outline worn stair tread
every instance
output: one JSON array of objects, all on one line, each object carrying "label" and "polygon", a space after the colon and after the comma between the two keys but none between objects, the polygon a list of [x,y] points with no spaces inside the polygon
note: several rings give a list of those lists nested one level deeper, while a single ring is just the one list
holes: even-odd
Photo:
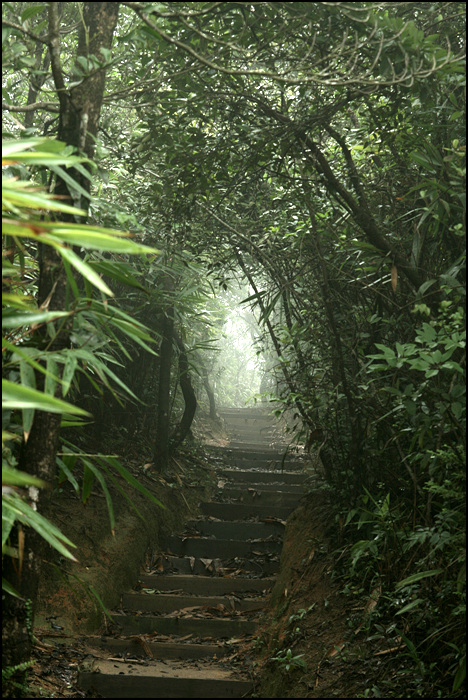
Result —
[{"label": "worn stair tread", "polygon": [[292,494],[303,495],[305,490],[304,485],[302,484],[269,483],[256,482],[242,482],[239,480],[235,480],[224,483],[219,487],[223,492],[229,495],[234,495],[237,493],[242,493],[246,491],[253,494],[255,492],[268,494],[272,493],[277,494]]},{"label": "worn stair tread", "polygon": [[136,615],[117,613],[112,613],[113,622],[119,626],[124,634],[148,634],[154,632],[162,634],[183,636],[189,634],[194,634],[200,637],[208,637],[229,638],[241,635],[251,635],[256,631],[257,623],[252,620],[247,620],[240,618],[194,617],[180,616],[169,617],[171,616],[148,614]]},{"label": "worn stair tread", "polygon": [[[139,582],[151,592],[134,591],[123,593],[119,611],[113,614],[113,620],[121,632],[120,638],[101,638],[89,643],[101,657],[80,672],[80,686],[86,690],[94,688],[102,697],[226,698],[244,697],[254,691],[251,679],[230,667],[223,657],[239,639],[256,635],[268,592],[273,587],[278,570],[285,520],[296,507],[305,491],[304,482],[312,476],[307,456],[289,449],[274,416],[265,410],[257,409],[225,409],[220,411],[232,439],[226,447],[209,447],[219,482],[214,501],[200,504],[200,511],[206,515],[186,524],[186,534],[167,536],[165,551],[153,563],[155,573],[140,573]],[[118,658],[125,654],[133,658]]]},{"label": "worn stair tread", "polygon": [[282,519],[286,519],[295,508],[295,505],[284,506],[228,503],[205,502],[199,507],[204,514],[227,520],[243,520],[252,516],[265,517],[276,517]]},{"label": "worn stair tread", "polygon": [[[240,569],[243,573],[247,572],[251,572],[260,576],[268,576],[278,571],[279,567],[279,556],[275,554],[275,560],[269,561],[264,559],[260,561],[260,557],[240,557],[236,556],[223,561],[217,557],[201,557],[181,556],[164,554],[159,557],[160,572],[165,573],[172,572],[176,574],[191,574],[217,577],[229,575]],[[266,557],[270,553],[264,553]]]},{"label": "worn stair tread", "polygon": [[259,610],[264,604],[264,599],[260,598],[239,598],[233,595],[229,596],[216,596],[177,594],[150,593],[129,592],[122,595],[121,606],[124,610],[129,610],[151,612],[169,612],[183,608],[197,607],[204,608],[216,608],[220,606],[228,612],[234,614],[238,611]]},{"label": "worn stair tread", "polygon": [[227,521],[219,520],[202,519],[195,521],[191,521],[186,524],[186,530],[184,534],[196,532],[202,535],[214,536],[220,539],[231,539],[237,537],[243,540],[252,539],[265,539],[271,537],[282,537],[284,533],[284,523],[280,521],[271,520],[271,522],[239,521]]},{"label": "worn stair tread", "polygon": [[261,487],[250,487],[242,489],[234,486],[232,487],[226,487],[219,489],[215,496],[215,502],[228,502],[230,500],[242,503],[251,503],[261,505],[275,505],[286,506],[290,504],[298,504],[302,494],[291,492],[283,491],[279,489],[272,491],[262,490]]},{"label": "worn stair tread", "polygon": [[273,540],[265,540],[252,542],[239,540],[221,539],[209,537],[191,537],[171,536],[166,539],[166,549],[168,554],[174,554],[183,556],[206,557],[215,557],[223,560],[236,556],[251,556],[254,551],[265,553],[270,552],[280,553],[282,547],[281,543]]},{"label": "worn stair tread", "polygon": [[235,679],[236,677],[232,670],[224,668],[221,666],[214,664],[209,660],[205,663],[198,661],[195,662],[174,660],[148,660],[148,664],[134,664],[131,659],[127,661],[114,659],[110,660],[100,659],[94,662],[92,672],[107,673],[113,674],[121,670],[129,671],[129,667],[131,667],[131,673],[135,675],[150,675],[154,677],[159,676],[163,673],[165,677],[170,670],[175,677],[194,678],[204,678]]},{"label": "worn stair tread", "polygon": [[218,472],[218,478],[223,478],[235,482],[239,481],[249,483],[264,483],[273,484],[280,483],[301,485],[311,475],[305,472],[293,471],[283,470],[285,471],[271,470],[266,471],[258,469],[226,468]]},{"label": "worn stair tread", "polygon": [[241,697],[252,689],[252,682],[247,678],[240,678],[238,674],[211,662],[205,666],[198,661],[190,664],[186,661],[153,661],[143,664],[122,661],[100,660],[95,662],[91,671],[81,671],[79,678],[80,687],[87,690],[93,688],[105,697],[120,698],[166,698],[177,697],[181,698],[198,697]]},{"label": "worn stair tread", "polygon": [[257,578],[250,578],[211,576],[207,576],[191,574],[186,575],[180,574],[154,574],[150,575],[146,574],[142,574],[139,578],[140,582],[151,588],[154,587],[161,590],[174,590],[181,589],[186,592],[193,593],[202,592],[200,593],[213,594],[255,591],[262,592],[271,589],[277,580],[273,577]]},{"label": "worn stair tread", "polygon": [[96,636],[89,636],[85,640],[88,649],[103,652],[110,656],[121,654],[127,654],[148,659],[147,648],[151,651],[154,659],[194,659],[204,657],[221,657],[232,651],[232,645],[227,643],[221,644],[211,642],[195,643],[188,641],[181,642],[173,641],[158,641],[130,636],[126,638],[119,638]]}]

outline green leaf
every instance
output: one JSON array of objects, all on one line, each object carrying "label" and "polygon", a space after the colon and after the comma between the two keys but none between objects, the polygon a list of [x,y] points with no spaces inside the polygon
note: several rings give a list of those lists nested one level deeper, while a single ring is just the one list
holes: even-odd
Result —
[{"label": "green leaf", "polygon": [[85,262],[70,248],[59,245],[54,245],[62,257],[74,267],[81,275],[102,292],[110,296],[114,296],[113,292],[110,289],[94,270]]},{"label": "green leaf", "polygon": [[46,482],[25,472],[13,468],[8,466],[2,466],[2,484],[7,485],[27,486],[31,485],[41,487],[47,486]]},{"label": "green leaf", "polygon": [[2,328],[11,328],[51,321],[56,319],[65,317],[70,315],[70,312],[64,311],[22,311],[5,309],[2,315]]},{"label": "green leaf", "polygon": [[21,181],[12,183],[10,180],[4,178],[2,182],[3,188],[2,194],[5,208],[9,211],[15,211],[15,207],[38,210],[59,211],[76,215],[86,215],[85,211],[58,201],[50,194],[27,189],[30,185]]},{"label": "green leaf", "polygon": [[147,293],[148,291],[136,278],[128,269],[127,264],[119,264],[118,262],[98,261],[89,261],[89,265],[99,273],[107,275],[116,281],[129,286],[137,288]]},{"label": "green leaf", "polygon": [[443,569],[437,569],[435,570],[430,570],[416,573],[401,581],[396,584],[396,590],[409,585],[415,582],[425,578],[434,576],[439,575],[443,573]]},{"label": "green leaf", "polygon": [[454,692],[458,691],[464,682],[466,677],[466,655],[459,661],[459,667],[455,676],[452,690]]},{"label": "green leaf", "polygon": [[2,590],[11,595],[22,600],[25,600],[12,585],[2,577]]},{"label": "green leaf", "polygon": [[69,390],[72,381],[75,374],[76,369],[78,365],[78,361],[76,357],[72,352],[68,352],[66,358],[63,372],[62,377],[62,386],[63,396],[66,396]]},{"label": "green leaf", "polygon": [[46,363],[48,372],[46,376],[44,390],[47,395],[54,396],[58,381],[60,381],[59,371],[57,363],[54,357],[49,355],[46,359]]},{"label": "green leaf", "polygon": [[90,416],[89,412],[83,410],[59,399],[48,395],[34,389],[16,384],[8,380],[2,379],[2,407],[11,409],[28,408],[32,408],[54,413],[61,413],[66,412],[78,415]]},{"label": "green leaf", "polygon": [[106,233],[103,229],[95,228],[89,226],[73,225],[65,226],[62,224],[51,224],[46,225],[49,233],[49,237],[54,239],[58,242],[63,242],[67,244],[80,246],[86,249],[92,249],[104,251],[110,251],[118,253],[135,254],[140,254],[149,253],[156,254],[160,252],[158,249],[140,244],[126,238],[129,234],[119,232]]},{"label": "green leaf", "polygon": [[424,602],[424,600],[419,598],[417,599],[412,601],[406,605],[400,610],[396,613],[397,615],[401,615],[418,606],[419,604]]},{"label": "green leaf", "polygon": [[423,323],[423,330],[418,330],[418,338],[429,343],[435,341],[437,338],[437,334],[433,326],[427,323]]},{"label": "green leaf", "polygon": [[[24,359],[20,359],[20,377],[22,386],[29,387],[35,390],[36,388],[36,377],[34,369],[28,361]],[[24,408],[22,412],[23,418],[22,428],[26,439],[30,432],[34,417],[35,410],[31,408]]]},{"label": "green leaf", "polygon": [[45,5],[41,4],[43,5],[39,5],[31,7],[26,8],[21,14],[21,22],[23,23],[28,19],[43,11],[45,9]]},{"label": "green leaf", "polygon": [[53,547],[65,557],[74,561],[78,561],[63,544],[73,547],[76,546],[48,520],[41,515],[25,502],[17,494],[4,494],[2,498],[2,503],[3,507],[9,510],[10,514],[14,514],[15,518],[24,524],[30,526]]},{"label": "green leaf", "polygon": [[106,461],[113,466],[116,470],[127,482],[146,496],[157,505],[164,509],[166,507],[157,499],[139,482],[135,479],[117,459],[107,456]]},{"label": "green leaf", "polygon": [[112,500],[105,480],[100,470],[87,459],[83,459],[83,461],[86,466],[93,474],[98,480],[102,488],[105,495],[109,516],[112,534],[116,533],[115,532],[115,519]]},{"label": "green leaf", "polygon": [[84,465],[83,477],[82,490],[82,503],[86,504],[89,498],[94,480],[94,474],[93,470],[89,466],[89,462],[83,459]]}]

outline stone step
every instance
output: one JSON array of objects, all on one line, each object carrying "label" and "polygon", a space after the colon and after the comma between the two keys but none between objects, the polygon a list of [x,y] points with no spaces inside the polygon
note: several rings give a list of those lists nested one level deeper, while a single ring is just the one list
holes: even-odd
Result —
[{"label": "stone step", "polygon": [[200,511],[206,515],[226,520],[244,520],[251,517],[260,517],[258,518],[272,517],[285,520],[294,509],[295,505],[281,506],[246,504],[207,502],[200,505]]},{"label": "stone step", "polygon": [[224,478],[230,481],[234,481],[260,483],[271,483],[300,484],[306,481],[309,475],[305,472],[295,471],[263,471],[257,468],[245,469],[240,467],[238,468],[225,468],[218,472],[219,478]]},{"label": "stone step", "polygon": [[217,558],[213,558],[205,557],[201,558],[191,557],[180,557],[169,555],[161,555],[158,559],[158,566],[163,573],[173,573],[186,575],[191,574],[206,576],[223,576],[231,574],[239,570],[247,574],[252,573],[260,577],[275,574],[279,569],[279,556],[265,554],[263,558],[255,557],[233,557],[225,562]]},{"label": "stone step", "polygon": [[193,634],[200,637],[228,638],[254,634],[257,627],[257,621],[237,618],[206,617],[172,616],[154,615],[150,614],[140,615],[129,615],[118,613],[112,613],[113,622],[120,627],[123,634],[128,635],[150,634],[156,632],[160,634],[183,636]]},{"label": "stone step", "polygon": [[285,457],[283,452],[271,449],[266,449],[262,446],[250,449],[244,446],[234,449],[227,447],[221,448],[214,446],[210,447],[210,452],[216,457],[222,456],[227,461],[244,459],[243,460],[258,462],[262,468],[267,469],[269,465],[278,463],[281,468],[282,463],[284,469],[286,465],[291,465],[293,470],[300,468],[304,465],[304,460],[302,455],[298,455],[294,453],[287,453]]},{"label": "stone step", "polygon": [[213,657],[220,658],[230,651],[230,644],[204,643],[176,642],[165,641],[161,642],[156,642],[149,639],[143,641],[138,638],[132,637],[119,639],[110,637],[89,637],[84,638],[87,647],[106,652],[107,656],[130,655],[148,660],[147,648],[149,648],[154,659],[193,659],[207,657]]},{"label": "stone step", "polygon": [[304,494],[304,486],[298,483],[288,484],[277,482],[270,483],[252,482],[243,482],[238,479],[230,481],[219,487],[222,493],[226,493],[231,497],[231,492],[238,491],[242,493],[246,491],[254,493],[259,491],[263,494],[271,493],[290,494],[294,494],[299,497]]},{"label": "stone step", "polygon": [[113,660],[96,660],[90,671],[82,671],[79,675],[79,684],[82,689],[97,691],[102,697],[113,698],[241,698],[252,690],[254,684],[248,679],[240,679],[231,672],[219,666],[214,666],[211,661],[203,668],[200,661],[191,663],[186,660],[157,661],[153,660],[139,664],[131,661]]},{"label": "stone step", "polygon": [[204,520],[189,521],[186,525],[186,532],[196,531],[205,536],[214,536],[221,539],[238,539],[242,540],[251,539],[265,539],[271,536],[275,536],[282,537],[284,533],[284,527],[283,523],[278,521],[264,522],[224,521],[202,519]]},{"label": "stone step", "polygon": [[233,409],[220,409],[219,414],[226,422],[233,422],[240,421],[244,422],[265,421],[276,425],[278,420],[267,411],[259,411],[253,410],[249,411]]},{"label": "stone step", "polygon": [[135,611],[159,613],[166,613],[187,608],[215,608],[224,609],[226,613],[240,611],[259,610],[264,604],[264,600],[260,598],[240,598],[233,595],[229,596],[183,595],[185,594],[143,593],[131,592],[122,594],[121,603],[122,609],[126,611]]},{"label": "stone step", "polygon": [[255,635],[265,606],[266,594],[274,584],[273,574],[278,572],[285,520],[297,505],[304,490],[303,483],[308,477],[305,461],[289,451],[275,431],[275,418],[260,410],[230,410],[220,412],[232,437],[229,448],[212,448],[213,462],[221,484],[213,502],[200,504],[200,510],[207,516],[187,523],[186,534],[167,536],[164,551],[153,564],[156,572],[140,574],[140,585],[148,590],[136,590],[122,594],[121,609],[111,616],[125,638],[100,638],[88,644],[95,649],[97,658],[80,672],[79,683],[83,690],[93,691],[103,697],[147,698],[236,698],[250,696],[254,689],[252,681],[238,670],[230,671],[221,661],[227,650],[233,651],[230,640]]},{"label": "stone step", "polygon": [[275,578],[248,578],[240,577],[193,575],[194,574],[184,575],[173,574],[171,575],[161,574],[142,574],[139,578],[140,582],[145,586],[149,588],[155,588],[162,591],[170,591],[179,590],[194,594],[219,595],[234,593],[256,593],[260,594],[271,589],[275,582]]},{"label": "stone step", "polygon": [[229,502],[233,501],[245,504],[255,504],[269,506],[287,506],[291,505],[295,507],[299,502],[300,498],[300,494],[282,491],[280,486],[275,491],[262,490],[261,484],[254,487],[251,486],[243,489],[233,486],[231,487],[227,486],[219,490],[214,499],[217,502]]},{"label": "stone step", "polygon": [[229,425],[229,431],[230,435],[241,436],[247,439],[254,437],[253,441],[268,439],[272,438],[277,439],[281,436],[276,428],[268,425],[258,425],[254,426],[248,425]]},{"label": "stone step", "polygon": [[257,453],[265,452],[270,457],[270,453],[277,457],[285,452],[287,448],[280,440],[268,442],[258,441],[247,442],[246,440],[231,440],[225,449],[229,452],[233,450],[238,451],[250,451],[256,454]]},{"label": "stone step", "polygon": [[165,542],[165,550],[170,554],[174,554],[180,556],[187,556],[209,558],[217,558],[224,560],[234,557],[244,557],[254,556],[254,552],[268,553],[266,552],[281,553],[282,543],[271,540],[265,540],[253,542],[238,540],[197,537],[168,536]]}]

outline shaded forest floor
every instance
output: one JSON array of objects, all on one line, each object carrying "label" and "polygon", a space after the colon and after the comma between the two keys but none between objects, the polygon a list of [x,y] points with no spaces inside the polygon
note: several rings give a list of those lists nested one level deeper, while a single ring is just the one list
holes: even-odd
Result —
[{"label": "shaded forest floor", "polygon": [[[344,594],[345,582],[334,576],[338,554],[332,552],[329,535],[335,528],[325,492],[315,490],[305,497],[302,504],[288,519],[279,576],[257,635],[239,646],[232,662],[248,669],[256,679],[256,697],[409,697],[392,689],[392,675],[404,673],[404,649],[400,640],[369,639],[369,619],[378,602],[379,590],[366,597],[349,591]],[[21,697],[87,697],[76,685],[78,668],[86,659],[85,634],[109,631],[109,622],[96,600],[82,585],[92,586],[108,609],[118,606],[120,594],[135,584],[141,562],[158,554],[159,536],[168,531],[181,531],[186,520],[196,515],[198,501],[208,500],[216,485],[215,474],[201,448],[192,448],[177,458],[170,475],[164,478],[152,473],[137,454],[128,456],[123,463],[166,506],[164,510],[155,506],[142,495],[132,490],[131,498],[142,514],[144,521],[131,510],[127,501],[116,488],[112,491],[117,524],[115,537],[111,535],[105,501],[97,488],[85,507],[71,489],[65,487],[54,504],[53,521],[79,546],[78,563],[71,565],[59,559],[49,562],[42,585],[35,631],[36,641],[33,665]],[[196,433],[196,439],[219,445],[227,443],[222,428],[208,421],[200,421]],[[73,589],[62,575],[66,569],[73,577]]]}]

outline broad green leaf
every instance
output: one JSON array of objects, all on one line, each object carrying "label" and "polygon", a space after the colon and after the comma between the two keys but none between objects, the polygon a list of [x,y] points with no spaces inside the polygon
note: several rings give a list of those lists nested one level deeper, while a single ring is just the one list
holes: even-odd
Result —
[{"label": "broad green leaf", "polygon": [[56,462],[59,467],[60,471],[58,480],[59,484],[60,484],[67,480],[71,483],[74,489],[77,494],[79,493],[79,485],[71,470],[74,465],[74,461],[71,466],[71,464],[67,464],[61,457],[57,456],[56,458]]},{"label": "broad green leaf", "polygon": [[77,561],[64,545],[76,547],[58,528],[32,508],[17,495],[5,494],[2,499],[2,503],[3,507],[9,510],[15,516],[15,520],[18,520],[24,524],[30,526],[52,546],[64,556],[70,560]]},{"label": "broad green leaf", "polygon": [[2,484],[9,485],[27,486],[31,485],[41,487],[47,486],[46,482],[25,472],[13,468],[8,466],[2,466]]},{"label": "broad green leaf", "polygon": [[89,265],[93,267],[96,271],[107,275],[116,281],[129,286],[137,288],[147,293],[149,293],[147,289],[130,272],[126,264],[120,264],[116,262],[98,261],[89,261]]},{"label": "broad green leaf", "polygon": [[16,384],[8,380],[2,379],[2,404],[3,408],[19,409],[22,408],[33,408],[54,413],[61,413],[66,412],[79,415],[89,416],[90,414],[86,411],[54,397],[33,389]]},{"label": "broad green leaf", "polygon": [[402,609],[398,610],[396,614],[399,615],[403,614],[414,608],[418,606],[419,604],[424,602],[423,599],[417,598],[417,599],[412,601],[403,607]]},{"label": "broad green leaf", "polygon": [[459,666],[453,682],[452,692],[458,691],[464,682],[466,677],[466,655],[460,659]]},{"label": "broad green leaf", "polygon": [[94,270],[85,262],[71,249],[57,244],[55,247],[63,258],[68,262],[87,280],[101,291],[109,296],[113,296],[113,293],[110,289]]},{"label": "broad green leaf", "polygon": [[127,239],[122,234],[118,236],[105,233],[98,229],[78,227],[65,227],[62,225],[59,227],[53,226],[49,226],[49,235],[58,241],[62,241],[67,244],[80,246],[86,249],[94,249],[104,251],[108,251],[131,254],[154,253],[160,253],[158,249],[146,246]]},{"label": "broad green leaf", "polygon": [[441,569],[437,569],[435,570],[430,570],[416,573],[397,583],[395,588],[397,590],[405,586],[407,586],[415,582],[425,578],[440,575],[444,571]]},{"label": "broad green leaf", "polygon": [[65,396],[68,392],[76,370],[78,363],[77,357],[69,352],[67,355],[62,375],[62,386],[63,396]]},{"label": "broad green leaf", "polygon": [[15,187],[9,184],[9,180],[3,178],[2,187],[2,200],[4,207],[8,210],[13,207],[26,208],[37,210],[43,210],[60,211],[67,213],[78,215],[86,215],[85,211],[58,201],[52,195],[35,191],[20,191],[18,185],[28,184],[26,183],[16,183]]},{"label": "broad green leaf", "polygon": [[166,507],[148,491],[140,482],[136,480],[126,468],[116,459],[109,456],[105,458],[127,482],[146,496],[157,505],[164,509]]},{"label": "broad green leaf", "polygon": [[60,381],[60,375],[57,362],[54,357],[48,356],[46,359],[46,363],[48,372],[45,379],[45,388],[44,386],[45,393],[51,396],[54,396],[58,381]]},{"label": "broad green leaf", "polygon": [[93,470],[89,466],[89,462],[83,459],[84,467],[83,473],[82,490],[82,503],[86,504],[89,498],[94,480],[94,474]]},{"label": "broad green leaf", "polygon": [[105,495],[109,516],[111,529],[113,536],[115,533],[115,519],[112,500],[105,479],[100,471],[91,461],[83,459],[83,461],[86,466],[93,474],[99,482],[102,488]]},{"label": "broad green leaf", "polygon": [[[34,369],[28,361],[24,359],[20,359],[20,374],[22,386],[28,387],[34,390],[36,389],[36,378]],[[31,429],[34,417],[35,409],[29,408],[23,408],[22,412],[23,418],[22,426],[25,439],[28,437]]]},{"label": "broad green leaf", "polygon": [[2,315],[2,328],[11,328],[51,321],[56,319],[65,317],[70,315],[70,312],[64,311],[21,311],[5,309]]}]

